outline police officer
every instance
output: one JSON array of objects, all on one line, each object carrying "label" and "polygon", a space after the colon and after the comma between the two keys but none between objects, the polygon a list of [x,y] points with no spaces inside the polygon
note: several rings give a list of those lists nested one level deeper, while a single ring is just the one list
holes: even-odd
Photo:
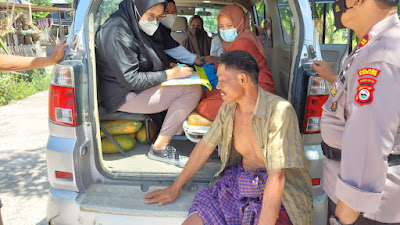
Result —
[{"label": "police officer", "polygon": [[[329,98],[323,107],[323,111],[321,124],[322,146],[325,155],[323,177],[323,187],[330,199],[330,224],[394,224],[400,224],[400,94],[400,25],[397,7],[399,0],[336,0],[333,7],[335,18],[335,26],[340,29],[345,27],[353,29],[360,41],[357,46],[344,62],[339,76],[335,76],[332,72],[328,73],[327,78],[338,77],[332,85]],[[320,61],[310,67],[317,72],[325,71]]]}]

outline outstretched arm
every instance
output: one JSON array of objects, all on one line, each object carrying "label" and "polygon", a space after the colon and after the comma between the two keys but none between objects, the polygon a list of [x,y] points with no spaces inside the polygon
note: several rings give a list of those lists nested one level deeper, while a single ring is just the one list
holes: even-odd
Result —
[{"label": "outstretched arm", "polygon": [[0,71],[18,71],[34,69],[48,66],[53,65],[60,61],[63,57],[65,48],[67,48],[68,44],[66,44],[66,40],[61,41],[55,48],[53,54],[49,57],[28,57],[12,55],[8,55],[0,54]]},{"label": "outstretched arm", "polygon": [[179,191],[186,182],[203,166],[208,159],[212,153],[214,151],[215,147],[208,144],[205,141],[201,140],[195,147],[191,154],[187,163],[185,167],[179,176],[175,180],[173,184],[165,189],[156,190],[146,194],[142,197],[149,200],[146,201],[147,204],[154,203],[158,202],[159,205],[163,205],[173,201],[178,197]]},{"label": "outstretched arm", "polygon": [[264,196],[263,196],[261,212],[258,225],[275,225],[278,218],[281,204],[285,180],[285,169],[274,169],[269,171],[268,172],[268,177],[267,181],[265,185]]}]

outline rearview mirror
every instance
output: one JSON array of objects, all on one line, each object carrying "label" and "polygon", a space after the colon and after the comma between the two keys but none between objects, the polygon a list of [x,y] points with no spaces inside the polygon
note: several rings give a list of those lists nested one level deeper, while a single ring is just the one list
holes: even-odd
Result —
[{"label": "rearview mirror", "polygon": [[211,12],[209,11],[200,11],[196,13],[198,14],[196,15],[201,16],[211,16]]}]

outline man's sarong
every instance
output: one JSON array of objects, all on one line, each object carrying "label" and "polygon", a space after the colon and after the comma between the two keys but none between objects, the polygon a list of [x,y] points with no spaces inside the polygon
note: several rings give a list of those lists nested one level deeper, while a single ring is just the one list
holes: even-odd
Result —
[{"label": "man's sarong", "polygon": [[[237,166],[228,167],[224,172],[224,176],[215,183],[213,187],[200,190],[196,195],[189,210],[189,214],[198,213],[203,220],[205,225],[220,225],[224,224],[231,225],[237,225],[242,224],[247,225],[254,224],[258,224],[258,220],[261,212],[262,202],[265,184],[268,177],[266,169],[257,169],[255,173],[244,171],[241,161]],[[281,204],[281,208],[276,225],[292,225],[284,208]]]}]

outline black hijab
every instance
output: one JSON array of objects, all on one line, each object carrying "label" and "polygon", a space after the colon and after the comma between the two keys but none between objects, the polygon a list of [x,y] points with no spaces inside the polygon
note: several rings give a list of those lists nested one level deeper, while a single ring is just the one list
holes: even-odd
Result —
[{"label": "black hijab", "polygon": [[[155,42],[151,36],[149,36],[139,29],[138,21],[143,14],[149,9],[154,6],[158,4],[162,4],[166,5],[166,0],[123,0],[119,6],[119,10],[114,13],[111,17],[117,16],[123,18],[128,24],[135,37],[140,41],[139,45],[146,49],[149,56],[152,60],[154,69],[157,70],[163,70],[169,68],[169,64],[167,56],[162,47],[161,47]],[[135,12],[135,7],[136,6],[137,10],[140,15]]]}]

